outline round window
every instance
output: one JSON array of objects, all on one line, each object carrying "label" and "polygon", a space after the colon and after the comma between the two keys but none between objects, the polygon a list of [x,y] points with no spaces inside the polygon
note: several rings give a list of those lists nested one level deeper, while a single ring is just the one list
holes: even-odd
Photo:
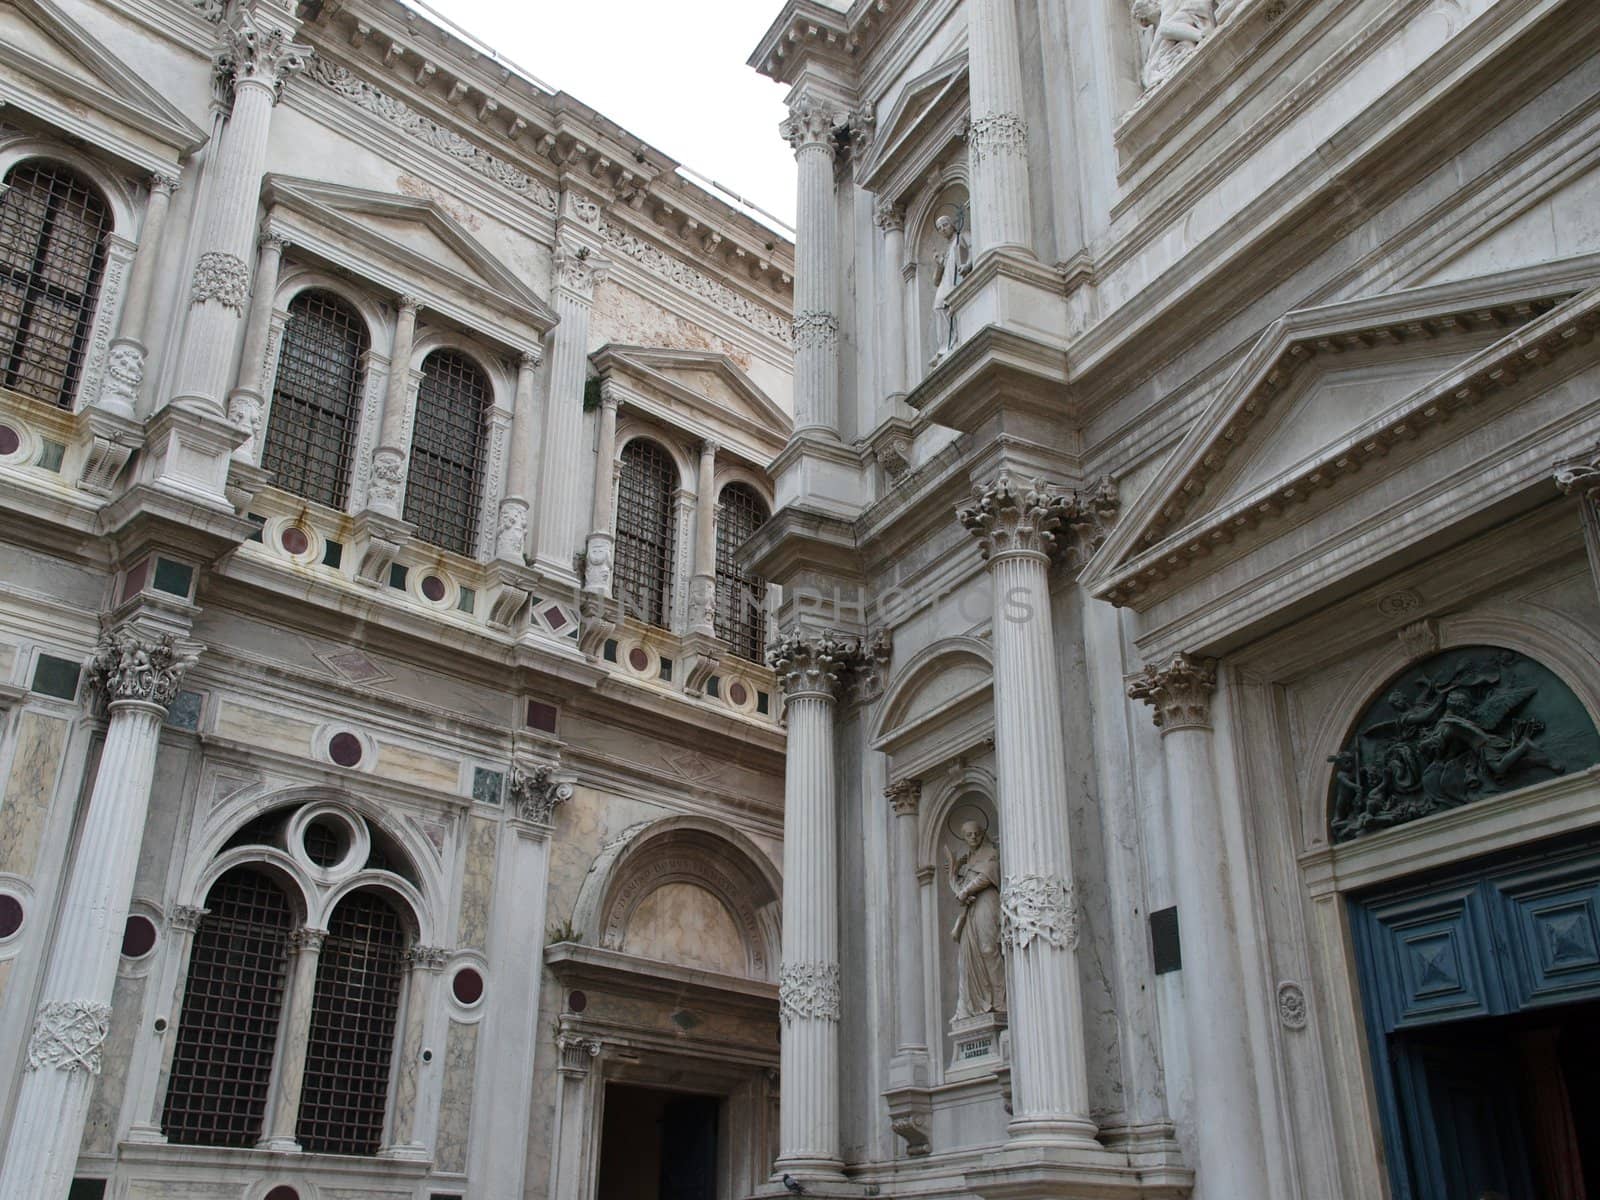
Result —
[{"label": "round window", "polygon": [[331,868],[343,860],[348,853],[350,841],[349,832],[342,823],[326,817],[317,817],[308,822],[302,834],[302,841],[308,858],[316,865],[323,868]]}]

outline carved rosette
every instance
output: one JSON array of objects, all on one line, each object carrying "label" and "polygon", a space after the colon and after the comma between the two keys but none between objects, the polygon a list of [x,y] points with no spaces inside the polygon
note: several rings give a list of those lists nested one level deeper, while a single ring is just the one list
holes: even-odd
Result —
[{"label": "carved rosette", "polygon": [[807,1018],[838,1021],[840,1014],[840,969],[837,963],[807,962],[781,965],[779,976],[779,999],[781,1013],[786,1024],[798,1018]]},{"label": "carved rosette", "polygon": [[608,276],[610,265],[608,261],[594,254],[590,247],[563,242],[557,245],[554,260],[557,285],[585,303],[592,302],[594,290]]},{"label": "carved rosette", "polygon": [[1001,893],[1001,941],[1004,946],[1017,951],[1026,950],[1036,938],[1041,938],[1057,949],[1075,949],[1078,944],[1078,913],[1072,884],[1058,877],[1028,873],[1003,877]]},{"label": "carved rosette", "polygon": [[512,768],[508,789],[511,800],[520,819],[542,826],[552,825],[555,808],[573,797],[572,783],[556,778],[557,767],[539,764],[526,771],[516,767]]},{"label": "carved rosette", "polygon": [[1128,696],[1152,705],[1154,724],[1165,733],[1190,728],[1209,728],[1211,699],[1216,685],[1216,660],[1179,653],[1164,667],[1149,666],[1128,681]]},{"label": "carved rosette", "polygon": [[797,350],[814,349],[832,349],[837,345],[838,319],[831,313],[823,311],[802,311],[796,313],[793,323],[794,344]]},{"label": "carved rosette", "polygon": [[1580,459],[1563,464],[1556,471],[1554,481],[1563,494],[1583,497],[1600,505],[1600,445],[1585,459]]},{"label": "carved rosette", "polygon": [[1277,990],[1277,1006],[1281,1023],[1287,1028],[1294,1031],[1303,1030],[1308,1025],[1308,1003],[1304,990],[1299,984],[1292,981],[1279,983]]},{"label": "carved rosette", "polygon": [[109,1005],[83,1001],[50,1001],[40,1007],[28,1047],[27,1069],[36,1070],[51,1067],[71,1072],[81,1070],[92,1076],[100,1075],[102,1062],[101,1049],[108,1033],[111,1010]]},{"label": "carved rosette", "polygon": [[1025,153],[1028,139],[1028,126],[1020,115],[1013,113],[992,113],[973,119],[968,131],[968,142],[973,163],[1003,155],[1020,155]]},{"label": "carved rosette", "polygon": [[908,778],[893,782],[884,791],[884,795],[889,801],[896,816],[915,816],[919,807],[921,792],[921,784],[919,780]]},{"label": "carved rosette", "polygon": [[154,638],[143,638],[129,626],[121,626],[103,636],[88,667],[89,686],[109,704],[136,701],[168,707],[176,696],[185,673],[199,659],[197,650],[179,645],[171,634],[162,634]]},{"label": "carved rosette", "polygon": [[207,251],[201,255],[196,265],[192,281],[191,302],[198,305],[213,300],[240,316],[244,313],[249,291],[249,270],[244,261],[235,255],[220,251]]}]

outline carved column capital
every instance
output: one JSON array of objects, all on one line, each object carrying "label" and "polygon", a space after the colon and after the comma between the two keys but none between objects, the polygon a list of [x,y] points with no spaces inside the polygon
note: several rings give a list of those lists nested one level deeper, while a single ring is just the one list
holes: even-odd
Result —
[{"label": "carved column capital", "polygon": [[586,1075],[594,1059],[598,1057],[603,1047],[599,1040],[568,1031],[557,1034],[556,1040],[560,1055],[559,1070],[565,1075]]},{"label": "carved column capital", "polygon": [[154,172],[149,178],[149,188],[152,194],[158,193],[169,196],[179,189],[181,185],[179,177],[161,172]]},{"label": "carved column capital", "polygon": [[1188,728],[1209,728],[1211,701],[1217,680],[1215,659],[1178,653],[1163,667],[1149,666],[1128,681],[1128,696],[1151,704],[1155,725],[1165,733]]},{"label": "carved column capital", "polygon": [[610,262],[598,255],[588,246],[560,241],[557,246],[554,258],[557,285],[584,302],[592,302],[594,290],[609,274]]},{"label": "carved column capital", "polygon": [[767,649],[768,663],[777,675],[779,686],[790,699],[800,695],[820,694],[835,700],[843,683],[862,662],[862,646],[858,639],[838,637],[830,633],[811,635],[791,631]]},{"label": "carved column capital", "polygon": [[188,934],[196,932],[203,917],[207,915],[209,910],[198,906],[181,905],[173,907],[168,918],[169,926],[173,931]]},{"label": "carved column capital", "polygon": [[1563,494],[1583,497],[1600,504],[1600,444],[1586,456],[1561,464],[1554,473],[1554,481]]},{"label": "carved column capital", "polygon": [[435,972],[443,970],[451,951],[442,947],[414,945],[405,953],[405,961],[413,968]]},{"label": "carved column capital", "polygon": [[892,782],[884,791],[884,795],[889,801],[896,816],[915,816],[919,807],[921,792],[921,782],[911,777]]},{"label": "carved column capital", "polygon": [[518,359],[519,367],[524,370],[533,370],[541,367],[544,357],[544,351],[542,346],[533,346],[521,352]]},{"label": "carved column capital", "polygon": [[153,638],[143,636],[127,624],[106,633],[101,639],[87,670],[91,690],[109,704],[137,701],[168,707],[176,696],[185,673],[198,659],[199,647],[179,644],[172,634],[161,634]]},{"label": "carved column capital", "polygon": [[397,300],[398,308],[403,311],[409,311],[415,315],[424,305],[425,301],[423,297],[419,295],[407,293],[399,296]]},{"label": "carved column capital", "polygon": [[957,511],[958,520],[979,539],[985,561],[1008,555],[1032,555],[1083,565],[1105,540],[1119,507],[1116,485],[1108,476],[1087,489],[1064,492],[1038,479],[1027,485],[1014,482],[1008,474],[1001,474],[993,483],[973,487],[975,504]]},{"label": "carved column capital", "polygon": [[558,776],[559,767],[541,764],[525,770],[513,765],[510,775],[508,793],[518,818],[544,828],[552,826],[555,808],[573,796],[573,783]]},{"label": "carved column capital", "polygon": [[886,198],[879,198],[874,207],[874,221],[878,228],[886,233],[903,231],[906,218],[905,206]]},{"label": "carved column capital", "polygon": [[831,150],[834,131],[848,123],[848,114],[843,108],[830,104],[808,92],[800,94],[789,107],[789,115],[779,125],[780,134],[797,153],[807,148],[821,146]]},{"label": "carved column capital", "polygon": [[293,41],[291,31],[278,26],[264,23],[247,7],[241,5],[234,8],[221,31],[221,46],[216,60],[219,73],[231,77],[235,86],[249,83],[267,88],[275,99],[280,94],[284,80],[307,66],[315,55],[311,46]]},{"label": "carved column capital", "polygon": [[258,239],[258,247],[263,250],[270,251],[280,255],[290,246],[290,240],[277,231],[267,229],[262,231]]},{"label": "carved column capital", "polygon": [[302,926],[290,932],[289,945],[292,952],[309,951],[320,954],[328,935],[328,930]]}]

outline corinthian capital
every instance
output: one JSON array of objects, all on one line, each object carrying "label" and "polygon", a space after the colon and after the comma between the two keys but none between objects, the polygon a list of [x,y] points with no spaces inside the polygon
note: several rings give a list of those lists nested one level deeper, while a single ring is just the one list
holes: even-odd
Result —
[{"label": "corinthian capital", "polygon": [[554,766],[540,764],[525,771],[517,767],[512,768],[508,789],[511,800],[520,819],[546,827],[552,823],[555,808],[570,799],[573,794],[572,783],[558,778],[558,769]]},{"label": "corinthian capital", "polygon": [[880,198],[874,205],[874,221],[878,228],[886,233],[903,231],[906,218],[905,206],[886,198]]},{"label": "corinthian capital", "polygon": [[889,800],[893,811],[897,816],[915,816],[918,810],[921,794],[921,782],[911,777],[892,782],[884,791],[885,798]]},{"label": "corinthian capital", "polygon": [[832,634],[808,635],[790,632],[768,649],[768,662],[778,677],[779,685],[787,696],[821,693],[836,699],[845,680],[863,664],[865,657],[860,640],[836,637]]},{"label": "corinthian capital", "polygon": [[979,539],[985,561],[1007,554],[1035,554],[1081,566],[1105,540],[1120,505],[1114,483],[1108,476],[1089,489],[1062,492],[1038,479],[1024,488],[1003,473],[991,485],[974,487],[975,504],[957,511],[958,520]]},{"label": "corinthian capital", "polygon": [[1216,660],[1178,652],[1165,667],[1149,666],[1128,681],[1128,696],[1152,705],[1154,724],[1165,733],[1179,729],[1209,727],[1211,700],[1216,684]]},{"label": "corinthian capital", "polygon": [[574,293],[586,302],[592,300],[595,287],[607,277],[611,263],[594,253],[590,247],[563,242],[557,244],[554,260],[558,285]]},{"label": "corinthian capital", "polygon": [[120,701],[141,701],[167,707],[175,698],[185,672],[198,660],[198,649],[179,645],[170,633],[149,639],[125,624],[102,636],[88,670],[90,687],[110,705]]},{"label": "corinthian capital", "polygon": [[779,124],[780,133],[796,152],[811,146],[830,147],[834,131],[848,122],[849,115],[842,107],[825,102],[809,93],[803,93],[789,106],[789,116]]},{"label": "corinthian capital", "polygon": [[216,60],[219,73],[231,78],[235,86],[244,83],[255,83],[270,89],[275,97],[281,92],[283,81],[290,75],[306,67],[314,53],[309,45],[294,42],[290,30],[264,20],[244,5],[236,7],[222,29],[222,44]]},{"label": "corinthian capital", "polygon": [[1600,444],[1586,456],[1561,464],[1555,472],[1554,481],[1563,494],[1576,495],[1600,503]]}]

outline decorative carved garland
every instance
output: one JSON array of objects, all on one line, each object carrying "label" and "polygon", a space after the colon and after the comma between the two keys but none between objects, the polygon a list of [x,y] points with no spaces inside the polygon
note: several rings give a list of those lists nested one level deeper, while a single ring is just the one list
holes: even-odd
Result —
[{"label": "decorative carved garland", "polygon": [[207,251],[201,255],[196,265],[192,283],[192,303],[201,304],[208,300],[214,299],[238,315],[243,315],[249,292],[249,269],[242,259],[223,251]]},{"label": "decorative carved garland", "polygon": [[840,969],[837,963],[808,962],[783,965],[780,969],[779,992],[780,1007],[785,1024],[797,1018],[812,1018],[837,1021],[840,1015]]},{"label": "decorative carved garland", "polygon": [[1001,897],[1001,939],[1003,944],[1016,950],[1024,950],[1037,938],[1042,938],[1055,948],[1075,949],[1078,944],[1078,913],[1072,884],[1058,877],[1030,873],[1004,876]]},{"label": "decorative carved garland", "polygon": [[108,1034],[111,1009],[109,1005],[77,1000],[47,1002],[39,1010],[28,1049],[28,1070],[54,1067],[70,1072],[80,1069],[93,1076],[101,1074],[101,1047]]}]

